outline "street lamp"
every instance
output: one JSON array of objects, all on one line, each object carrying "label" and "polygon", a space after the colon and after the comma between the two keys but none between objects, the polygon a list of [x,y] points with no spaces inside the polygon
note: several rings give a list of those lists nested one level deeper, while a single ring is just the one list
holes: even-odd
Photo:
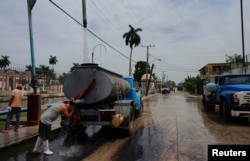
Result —
[{"label": "street lamp", "polygon": [[93,47],[92,56],[92,65],[93,63],[94,51],[97,46],[100,46],[100,49],[102,45],[103,46],[106,52],[106,47],[102,44],[98,44]]},{"label": "street lamp", "polygon": [[149,62],[151,63],[155,61],[161,61],[161,59],[155,59],[151,61]]}]

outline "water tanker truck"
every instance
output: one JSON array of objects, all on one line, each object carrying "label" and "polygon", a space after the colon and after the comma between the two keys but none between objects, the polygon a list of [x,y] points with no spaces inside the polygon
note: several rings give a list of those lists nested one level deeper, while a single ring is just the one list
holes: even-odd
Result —
[{"label": "water tanker truck", "polygon": [[224,121],[227,122],[231,121],[233,117],[242,117],[249,118],[250,116],[250,74],[247,74],[241,73],[239,74],[226,74],[220,75],[216,77],[214,82],[206,83],[205,86],[208,92],[206,96],[204,96],[205,108],[209,110],[214,111],[214,108],[216,104],[219,106],[219,112],[223,117]]},{"label": "water tanker truck", "polygon": [[203,95],[203,105],[205,109],[206,112],[213,112],[215,110],[216,98],[216,92],[217,86],[214,81],[215,81],[214,78],[208,78],[210,79],[206,79],[203,85],[203,90],[204,94]]},{"label": "water tanker truck", "polygon": [[63,91],[66,97],[75,99],[74,103],[75,109],[73,115],[70,121],[66,121],[64,117],[62,117],[62,125],[65,126],[78,127],[76,128],[85,130],[89,125],[96,125],[109,126],[115,128],[120,128],[125,129],[131,135],[133,131],[134,118],[142,113],[143,109],[142,97],[140,93],[136,91],[133,78],[129,76],[124,76],[105,69],[101,67],[96,64],[83,64],[75,68],[74,71],[67,75],[64,82]]}]

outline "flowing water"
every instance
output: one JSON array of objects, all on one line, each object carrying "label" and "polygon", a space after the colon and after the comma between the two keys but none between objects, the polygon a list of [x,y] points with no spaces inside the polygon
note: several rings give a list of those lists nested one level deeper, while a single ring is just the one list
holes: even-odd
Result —
[{"label": "flowing water", "polygon": [[87,33],[87,28],[83,28],[84,33],[83,34],[84,40],[83,38],[84,43],[83,41],[84,44],[83,49],[84,47],[83,52],[84,52],[83,55],[84,60],[82,61],[85,63],[90,63],[89,54],[88,38]]}]

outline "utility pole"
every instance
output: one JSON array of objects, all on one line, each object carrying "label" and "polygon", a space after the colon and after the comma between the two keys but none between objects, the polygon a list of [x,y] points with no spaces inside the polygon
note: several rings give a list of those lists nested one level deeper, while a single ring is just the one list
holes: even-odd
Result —
[{"label": "utility pole", "polygon": [[241,23],[242,37],[242,51],[243,65],[243,72],[247,73],[246,72],[245,57],[244,40],[244,30],[243,15],[243,4],[242,0],[240,1],[241,3]]},{"label": "utility pole", "polygon": [[[146,60],[147,64],[146,71],[146,89],[147,89],[148,83],[148,65],[149,51],[149,47],[155,47],[155,45],[151,45],[143,46],[142,44],[142,47],[146,47],[147,49],[147,53]],[[146,90],[146,97],[148,95],[148,91]]]}]

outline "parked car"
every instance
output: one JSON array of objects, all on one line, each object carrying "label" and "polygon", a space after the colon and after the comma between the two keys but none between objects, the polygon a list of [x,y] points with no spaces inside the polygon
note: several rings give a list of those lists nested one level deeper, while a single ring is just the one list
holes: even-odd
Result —
[{"label": "parked car", "polygon": [[170,93],[170,88],[168,87],[165,87],[161,88],[161,93],[164,94],[166,93]]}]

